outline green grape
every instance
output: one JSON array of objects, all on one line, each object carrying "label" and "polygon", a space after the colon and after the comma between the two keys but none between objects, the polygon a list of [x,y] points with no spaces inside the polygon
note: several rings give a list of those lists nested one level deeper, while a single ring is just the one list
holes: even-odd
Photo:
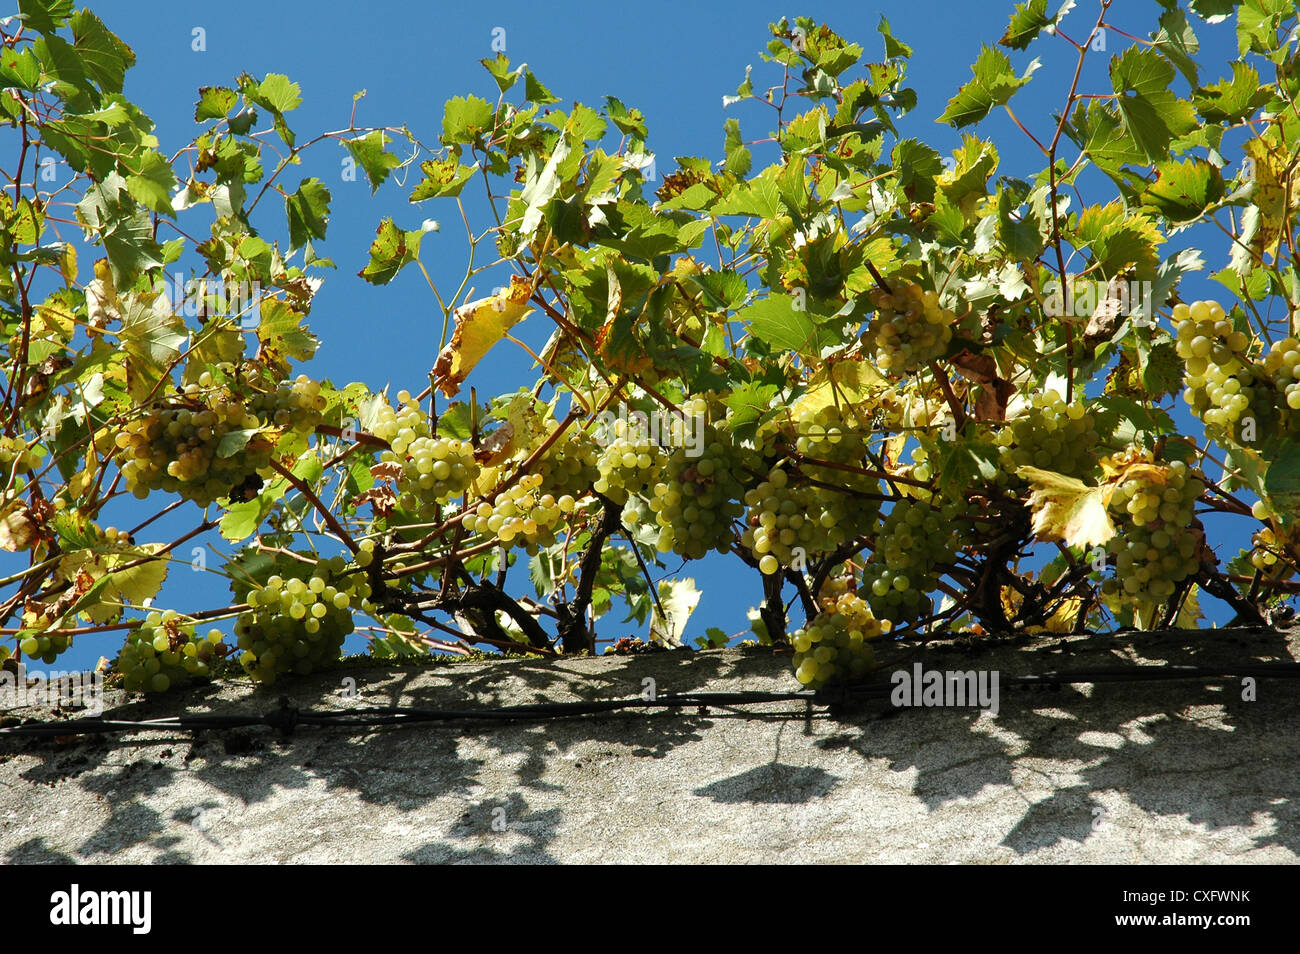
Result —
[{"label": "green grape", "polygon": [[[150,409],[143,417],[127,422],[114,439],[127,489],[143,500],[154,489],[174,493],[205,506],[247,485],[253,480],[268,473],[276,441],[272,430],[307,433],[319,424],[325,403],[318,384],[302,375],[290,385],[281,385],[275,392],[254,395],[247,403],[224,385],[213,390],[195,382],[185,386],[180,397]],[[231,451],[222,444],[227,436],[239,431],[257,431]]]},{"label": "green grape", "polygon": [[1117,472],[1129,468],[1113,491],[1108,505],[1118,532],[1106,545],[1115,562],[1115,576],[1103,582],[1102,594],[1112,611],[1136,607],[1150,610],[1172,597],[1180,583],[1199,572],[1202,536],[1193,509],[1206,485],[1180,461],[1157,465],[1146,452],[1132,450],[1113,459]]},{"label": "green grape", "polygon": [[[309,674],[321,665],[339,659],[345,638],[354,630],[353,601],[359,601],[364,611],[368,611],[370,588],[362,572],[341,573],[341,560],[330,560],[318,565],[316,573],[308,578],[270,576],[262,588],[250,591],[246,599],[251,609],[238,618],[235,627],[242,667],[255,681],[271,684],[283,673]],[[373,542],[364,541],[357,556],[359,564],[363,552],[373,559]]]},{"label": "green grape", "polygon": [[164,692],[188,677],[209,677],[212,672],[212,666],[229,652],[222,632],[214,629],[201,637],[196,634],[196,624],[184,620],[173,610],[161,613],[151,612],[140,626],[128,635],[115,663],[115,668],[122,674],[124,688],[130,691]]},{"label": "green grape", "polygon": [[540,474],[526,474],[496,497],[494,501],[483,501],[468,510],[464,522],[465,530],[487,537],[494,537],[504,546],[521,546],[532,555],[555,541],[557,530],[576,506],[576,500],[568,494],[558,498],[548,493],[540,493],[542,478]]},{"label": "green grape", "polygon": [[909,284],[890,293],[877,288],[868,295],[877,314],[863,336],[863,345],[874,352],[877,364],[882,370],[898,375],[908,374],[944,355],[952,338],[955,312],[940,307],[938,296],[934,291],[926,291],[916,284]]},{"label": "green grape", "polygon": [[1252,424],[1257,435],[1277,425],[1276,394],[1265,367],[1251,360],[1247,353],[1251,338],[1243,332],[1235,331],[1222,307],[1214,301],[1197,301],[1189,305],[1182,303],[1174,306],[1173,315],[1177,337],[1175,345],[1177,354],[1185,362],[1184,399],[1212,433],[1226,434],[1236,441],[1244,439],[1251,442],[1246,426]]},{"label": "green grape", "polygon": [[600,456],[598,463],[599,476],[591,488],[618,504],[624,504],[630,495],[639,494],[648,485],[656,481],[663,467],[664,455],[663,449],[646,435],[629,426],[627,421],[619,420],[615,422],[613,438]]},{"label": "green grape", "polygon": [[1280,396],[1280,402],[1285,409],[1286,430],[1292,434],[1300,430],[1300,339],[1293,336],[1275,342],[1266,356],[1263,365],[1266,372],[1270,377]]},{"label": "green grape", "polygon": [[661,553],[672,551],[689,558],[700,559],[710,550],[729,551],[732,536],[731,521],[744,512],[739,500],[744,490],[735,475],[739,453],[728,432],[707,423],[698,457],[689,446],[678,446],[670,456],[648,502],[660,529],[657,546]]},{"label": "green grape", "polygon": [[1032,395],[1024,413],[1012,419],[997,433],[1001,474],[1009,480],[1021,466],[1029,466],[1080,478],[1088,476],[1095,468],[1097,461],[1095,451],[1099,441],[1093,416],[1079,399],[1067,405],[1057,391],[1051,389]]},{"label": "green grape", "polygon": [[825,601],[824,608],[807,626],[795,633],[793,637],[795,675],[799,682],[814,688],[851,682],[864,676],[874,665],[874,655],[868,642],[890,631],[889,621],[877,619],[866,601],[852,592],[844,592]]}]

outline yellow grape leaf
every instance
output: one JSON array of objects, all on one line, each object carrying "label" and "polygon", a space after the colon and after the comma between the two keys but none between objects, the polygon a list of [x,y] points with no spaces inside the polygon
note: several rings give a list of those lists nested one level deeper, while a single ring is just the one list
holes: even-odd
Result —
[{"label": "yellow grape leaf", "polygon": [[890,386],[889,382],[877,372],[870,363],[860,360],[845,360],[835,362],[819,370],[810,377],[808,391],[789,407],[791,416],[797,418],[806,413],[813,413],[838,402],[841,406],[847,404],[857,407],[864,418],[864,423],[869,423],[874,403],[871,396]]},{"label": "yellow grape leaf", "polygon": [[[1254,164],[1254,177],[1257,187],[1253,199],[1260,212],[1260,227],[1253,243],[1258,254],[1275,254],[1289,213],[1287,206],[1288,167],[1294,160],[1287,156],[1287,151],[1267,141],[1271,137],[1248,139],[1242,147]],[[1293,207],[1297,202],[1296,190],[1300,183],[1300,172],[1289,177]]]},{"label": "yellow grape leaf", "polygon": [[157,595],[167,575],[169,565],[166,559],[146,561],[129,569],[113,572],[116,567],[124,567],[145,556],[153,555],[162,549],[163,544],[147,544],[108,553],[85,549],[70,552],[60,560],[58,574],[67,580],[75,579],[79,572],[84,572],[95,581],[111,573],[111,579],[99,593],[96,604],[82,608],[81,612],[94,624],[103,624],[115,621],[122,615],[122,603],[141,604]]},{"label": "yellow grape leaf", "polygon": [[434,369],[437,387],[447,397],[454,396],[471,370],[508,331],[531,311],[527,304],[531,288],[529,281],[519,276],[512,276],[509,289],[462,305],[455,312],[456,325],[452,339],[438,356]]},{"label": "yellow grape leaf", "polygon": [[547,433],[546,421],[538,410],[536,398],[528,391],[521,391],[512,397],[506,409],[506,420],[481,442],[475,455],[483,465],[496,466],[517,455],[525,456],[537,446]]},{"label": "yellow grape leaf", "polygon": [[1026,465],[1017,469],[1017,475],[1030,482],[1032,490],[1029,501],[1033,516],[1033,529],[1040,539],[1060,539],[1068,546],[1086,547],[1103,545],[1115,535],[1116,531],[1107,511],[1111,488],[1107,486],[1091,487],[1074,478]]}]

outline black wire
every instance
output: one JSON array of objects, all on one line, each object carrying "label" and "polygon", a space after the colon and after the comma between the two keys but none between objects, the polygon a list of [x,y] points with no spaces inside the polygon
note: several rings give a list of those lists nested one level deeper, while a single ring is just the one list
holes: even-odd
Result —
[{"label": "black wire", "polygon": [[[825,707],[849,702],[888,699],[895,689],[890,682],[819,690],[698,692],[666,695],[653,699],[642,698],[542,703],[462,710],[409,707],[369,707],[333,711],[298,710],[284,696],[279,708],[261,715],[184,715],[151,720],[124,720],[89,718],[61,721],[40,720],[0,729],[0,736],[69,737],[81,735],[175,730],[190,731],[266,726],[288,733],[301,724],[324,727],[367,727],[449,721],[518,721],[569,718],[634,709],[730,708],[736,706],[798,701]],[[1300,677],[1300,662],[1251,664],[1213,668],[1175,665],[1101,667],[999,678],[999,686],[1054,687],[1070,684],[1155,682],[1162,681]]]}]

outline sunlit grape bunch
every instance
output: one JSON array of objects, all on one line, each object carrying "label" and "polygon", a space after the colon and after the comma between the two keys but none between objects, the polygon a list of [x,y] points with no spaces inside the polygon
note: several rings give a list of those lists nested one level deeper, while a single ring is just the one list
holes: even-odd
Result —
[{"label": "sunlit grape bunch", "polygon": [[221,631],[213,628],[203,637],[196,635],[196,624],[173,611],[151,612],[140,626],[129,634],[114,666],[122,675],[124,688],[130,691],[164,692],[187,677],[206,677],[212,675],[212,666],[226,655],[228,649]]},{"label": "sunlit grape bunch", "polygon": [[1271,427],[1276,414],[1272,387],[1263,368],[1248,357],[1250,335],[1234,329],[1223,308],[1214,301],[1197,301],[1189,305],[1182,303],[1174,306],[1173,316],[1177,337],[1175,346],[1178,355],[1186,363],[1184,398],[1195,414],[1211,427],[1239,438],[1244,420],[1254,420],[1257,431]]},{"label": "sunlit grape bunch", "polygon": [[[251,609],[239,616],[234,628],[242,667],[256,681],[271,684],[281,674],[290,672],[305,676],[323,664],[338,659],[345,639],[354,629],[354,609],[366,610],[371,588],[362,572],[342,573],[343,562],[340,557],[321,562],[309,577],[271,575],[263,587],[249,591],[246,600]],[[363,552],[372,559],[374,548],[363,545]],[[358,564],[369,562],[358,554]]]},{"label": "sunlit grape bunch", "polygon": [[427,417],[418,404],[414,402],[408,391],[402,390],[397,395],[397,409],[382,403],[377,410],[375,420],[371,425],[371,431],[376,437],[389,442],[392,451],[381,454],[381,460],[397,460],[406,453],[411,442],[420,437],[430,437]]},{"label": "sunlit grape bunch", "polygon": [[45,448],[38,444],[29,444],[20,436],[0,436],[0,487],[14,473],[20,473],[37,468],[45,454]]},{"label": "sunlit grape bunch", "polygon": [[801,457],[799,468],[800,474],[821,491],[812,500],[819,511],[815,518],[827,531],[827,550],[868,531],[878,518],[879,504],[871,495],[879,493],[878,480],[859,471],[866,466],[869,432],[851,409],[829,405],[824,407],[802,411],[793,417],[794,448]]},{"label": "sunlit grape bunch", "polygon": [[[66,651],[72,644],[71,637],[54,632],[29,635],[23,637],[19,643],[19,650],[23,655],[33,659],[40,659],[47,664],[53,664],[59,655]],[[23,614],[23,626],[49,625],[52,621],[47,620],[30,611]]]},{"label": "sunlit grape bunch", "polygon": [[1118,531],[1106,546],[1115,559],[1115,576],[1103,582],[1102,593],[1112,610],[1140,605],[1153,606],[1164,602],[1175,593],[1178,584],[1199,571],[1202,534],[1197,524],[1194,507],[1206,484],[1181,461],[1162,464],[1152,462],[1149,455],[1130,455],[1126,459],[1137,461],[1114,488],[1108,505]]},{"label": "sunlit grape bunch", "polygon": [[480,472],[480,466],[474,457],[474,449],[469,442],[448,438],[416,437],[407,444],[401,463],[402,473],[397,482],[399,504],[406,512],[418,515],[422,519],[432,518],[438,505],[464,493],[469,488]]},{"label": "sunlit grape bunch", "polygon": [[804,628],[793,634],[795,676],[800,683],[817,689],[829,684],[849,683],[864,676],[874,665],[874,654],[868,642],[890,631],[890,622],[876,618],[867,602],[854,593],[846,592],[827,601],[826,607]]},{"label": "sunlit grape bunch", "polygon": [[903,499],[895,502],[876,535],[875,549],[863,572],[862,591],[877,616],[898,625],[919,620],[931,611],[931,602],[928,595],[937,578],[936,570],[940,564],[951,562],[955,557],[962,527],[956,507],[952,505],[936,506],[930,502],[913,499]]},{"label": "sunlit grape bunch", "polygon": [[888,292],[878,288],[871,291],[868,298],[877,313],[862,337],[864,346],[874,352],[877,365],[883,370],[897,375],[910,373],[945,354],[952,337],[956,314],[950,309],[941,308],[937,292],[924,290],[917,284],[913,283]]},{"label": "sunlit grape bunch", "polygon": [[251,479],[268,474],[277,433],[287,431],[309,432],[320,422],[324,399],[319,392],[319,384],[303,376],[273,392],[256,395],[246,402],[224,385],[216,385],[207,371],[196,382],[186,385],[178,397],[125,424],[115,438],[126,486],[140,500],[157,488],[206,505],[248,485]]},{"label": "sunlit grape bunch", "polygon": [[1264,359],[1264,367],[1278,390],[1287,412],[1285,416],[1288,431],[1294,432],[1300,430],[1300,339],[1293,336],[1275,342]]},{"label": "sunlit grape bunch", "polygon": [[697,446],[677,446],[667,461],[661,479],[654,485],[649,504],[660,530],[657,542],[658,551],[665,553],[671,551],[692,559],[702,558],[709,550],[729,551],[732,536],[731,521],[741,515],[744,508],[739,502],[744,490],[735,473],[740,453],[733,443],[729,432],[707,423]]},{"label": "sunlit grape bunch", "polygon": [[598,460],[599,475],[592,488],[617,504],[624,504],[630,495],[640,493],[649,485],[656,481],[662,469],[665,456],[663,449],[641,429],[627,420],[619,419],[614,424],[611,439]]},{"label": "sunlit grape bunch", "polygon": [[464,520],[465,530],[488,537],[494,537],[504,546],[521,546],[531,554],[554,542],[566,516],[573,512],[577,504],[574,496],[566,494],[557,498],[553,494],[541,492],[542,478],[539,474],[526,474],[496,497],[494,501],[484,501],[470,507]]},{"label": "sunlit grape bunch", "polygon": [[600,476],[598,465],[601,449],[589,433],[575,427],[567,430],[531,468],[531,472],[541,477],[541,488],[557,498],[567,495],[579,500],[590,493],[593,486]]},{"label": "sunlit grape bunch", "polygon": [[1055,389],[1050,389],[1031,395],[1024,412],[1011,420],[997,434],[1001,471],[1008,476],[1014,475],[1018,467],[1029,466],[1081,478],[1093,471],[1097,461],[1095,451],[1099,441],[1094,418],[1080,399],[1068,404]]},{"label": "sunlit grape bunch", "polygon": [[747,506],[741,543],[758,559],[761,572],[768,574],[777,573],[783,566],[803,570],[813,554],[834,550],[835,519],[829,510],[819,506],[818,495],[826,493],[818,488],[793,485],[786,470],[778,467],[771,470],[764,481],[745,493],[744,501]]}]

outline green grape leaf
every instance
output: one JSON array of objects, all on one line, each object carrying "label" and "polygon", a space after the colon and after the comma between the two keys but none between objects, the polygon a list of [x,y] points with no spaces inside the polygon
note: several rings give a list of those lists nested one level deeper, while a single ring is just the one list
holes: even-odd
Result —
[{"label": "green grape leaf", "polygon": [[1141,205],[1155,209],[1173,224],[1183,224],[1199,219],[1224,197],[1225,191],[1223,178],[1218,168],[1204,159],[1189,159],[1182,161],[1172,160],[1156,163],[1157,178],[1141,196]]},{"label": "green grape leaf", "polygon": [[177,184],[172,168],[165,157],[152,149],[138,157],[139,164],[136,172],[126,177],[126,185],[129,193],[136,201],[157,213],[174,217],[174,212],[171,202],[171,193]]},{"label": "green grape leaf", "polygon": [[1027,0],[1027,2],[1017,3],[1007,28],[1002,37],[998,42],[1002,45],[1017,50],[1024,50],[1035,40],[1043,29],[1054,26],[1057,18],[1046,15],[1047,0]]},{"label": "green grape leaf", "polygon": [[370,284],[385,285],[392,281],[401,269],[418,258],[420,244],[425,233],[419,230],[411,231],[400,230],[389,217],[379,224],[376,236],[369,249],[369,262],[358,275]]},{"label": "green grape leaf", "polygon": [[1007,103],[1018,90],[1027,84],[1039,64],[1037,59],[1033,60],[1023,74],[1017,77],[1007,56],[995,48],[985,45],[972,68],[974,78],[960,89],[949,102],[945,111],[938,121],[948,123],[957,128],[976,123],[985,118],[994,107]]},{"label": "green grape leaf", "polygon": [[402,163],[400,158],[385,149],[387,137],[383,130],[374,130],[365,136],[343,141],[345,146],[353,159],[364,171],[374,194],[388,177],[392,169],[400,167]]},{"label": "green grape leaf", "polygon": [[33,29],[43,34],[52,34],[67,21],[73,10],[73,0],[20,0],[17,4],[20,16],[24,22]]},{"label": "green grape leaf", "polygon": [[224,119],[236,103],[237,95],[233,89],[219,86],[209,86],[199,88],[199,98],[195,106],[194,118],[196,122]]},{"label": "green grape leaf", "polygon": [[445,145],[472,144],[492,126],[493,108],[487,101],[479,97],[471,95],[467,97],[454,97],[445,104],[442,125],[442,141]]},{"label": "green grape leaf", "polygon": [[479,61],[492,76],[502,93],[506,92],[513,87],[518,80],[524,69],[522,65],[514,70],[510,70],[510,61],[504,53],[498,52],[496,57],[492,59],[483,59]]},{"label": "green grape leaf", "polygon": [[318,178],[302,179],[298,190],[284,198],[290,238],[289,254],[314,240],[323,240],[326,236],[330,212],[331,193]]},{"label": "green grape leaf", "polygon": [[438,197],[457,197],[467,182],[480,169],[477,162],[472,166],[461,165],[457,159],[450,157],[442,160],[427,160],[421,163],[420,169],[424,174],[424,179],[416,185],[410,196],[409,201],[415,203]]},{"label": "green grape leaf", "polygon": [[1126,130],[1146,161],[1157,162],[1166,157],[1172,138],[1190,133],[1198,124],[1192,104],[1178,97],[1168,88],[1175,75],[1174,67],[1157,51],[1133,46],[1111,61],[1110,71],[1118,109]]},{"label": "green grape leaf", "polygon": [[775,348],[813,357],[819,356],[824,348],[840,344],[842,339],[835,329],[824,323],[827,318],[816,316],[806,309],[797,308],[798,301],[792,296],[774,293],[740,310],[736,315],[737,319],[746,323],[750,334]]},{"label": "green grape leaf", "polygon": [[543,106],[549,105],[559,101],[559,97],[553,95],[534,75],[530,70],[525,69],[525,97],[527,101]]}]

